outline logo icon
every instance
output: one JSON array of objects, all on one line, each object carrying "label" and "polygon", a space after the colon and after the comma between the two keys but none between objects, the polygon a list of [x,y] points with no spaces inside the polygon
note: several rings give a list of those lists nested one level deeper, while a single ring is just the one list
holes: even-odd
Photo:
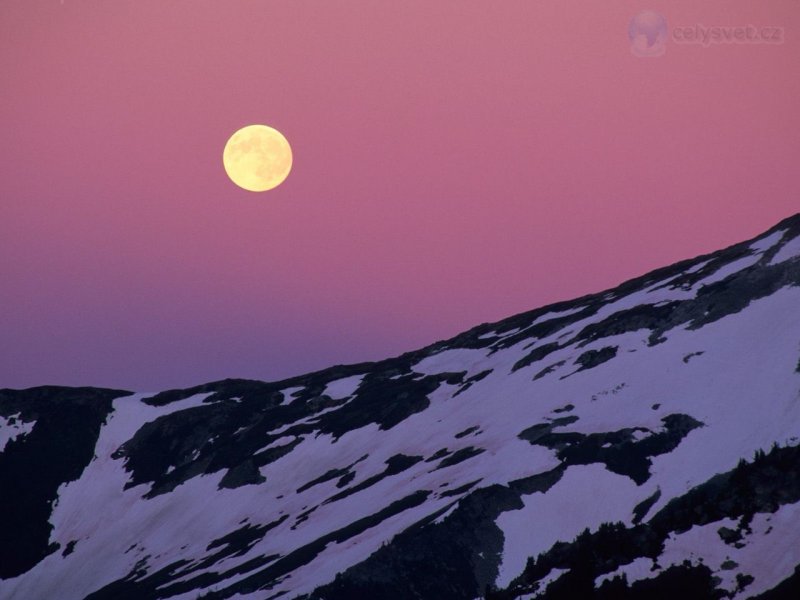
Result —
[{"label": "logo icon", "polygon": [[655,57],[662,56],[666,50],[666,43],[668,36],[667,20],[664,16],[656,12],[650,10],[641,12],[632,18],[629,24],[628,31],[632,54],[638,57]]}]

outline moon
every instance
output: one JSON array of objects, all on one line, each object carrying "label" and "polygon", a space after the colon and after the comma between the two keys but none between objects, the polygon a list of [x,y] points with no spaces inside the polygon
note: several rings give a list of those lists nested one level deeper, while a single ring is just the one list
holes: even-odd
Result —
[{"label": "moon", "polygon": [[260,192],[270,190],[281,184],[287,178],[292,166],[292,150],[287,140],[278,130],[265,125],[255,124],[243,127],[234,133],[226,143],[223,153],[223,165],[228,176],[237,186],[252,192]]}]

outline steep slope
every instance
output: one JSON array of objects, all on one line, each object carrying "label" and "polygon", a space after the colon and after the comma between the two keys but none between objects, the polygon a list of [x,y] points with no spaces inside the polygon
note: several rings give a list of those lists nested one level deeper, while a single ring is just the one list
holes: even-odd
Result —
[{"label": "steep slope", "polygon": [[387,361],[334,368],[276,383],[229,380],[155,394],[90,389],[44,388],[0,391],[0,508],[4,535],[0,539],[0,597],[7,598],[388,598],[646,598],[675,597],[795,598],[800,584],[800,251],[799,214],[750,241],[650,273],[608,291],[524,313]]}]

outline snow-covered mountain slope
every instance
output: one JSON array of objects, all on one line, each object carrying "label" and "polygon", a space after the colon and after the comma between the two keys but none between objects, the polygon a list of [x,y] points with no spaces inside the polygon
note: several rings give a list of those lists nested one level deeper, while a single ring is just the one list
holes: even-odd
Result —
[{"label": "snow-covered mountain slope", "polygon": [[277,383],[231,380],[154,394],[83,388],[48,387],[0,391],[0,597],[5,599],[290,598],[337,599],[610,598],[797,598],[800,580],[800,214],[750,241],[650,273],[610,290],[477,327],[450,340],[379,363],[340,366]]}]

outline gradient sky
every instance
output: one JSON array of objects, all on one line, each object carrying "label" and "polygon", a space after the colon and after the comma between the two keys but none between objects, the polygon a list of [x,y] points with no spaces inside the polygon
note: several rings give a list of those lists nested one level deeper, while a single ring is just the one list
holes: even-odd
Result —
[{"label": "gradient sky", "polygon": [[[655,267],[707,252],[759,233],[800,208],[798,165],[800,154],[800,3],[795,0],[630,1],[542,0],[269,1],[265,0],[0,0],[0,343],[0,388],[52,384],[112,386],[145,391],[192,385],[226,377],[276,379],[334,364],[383,358],[540,305],[607,288]],[[293,146],[294,167],[284,185],[258,195],[235,188],[222,170],[221,152],[230,133],[249,123],[265,123],[282,131]],[[644,8],[659,11],[672,25],[782,26],[783,44],[668,45],[664,57],[633,57],[627,35],[629,19]]]}]

